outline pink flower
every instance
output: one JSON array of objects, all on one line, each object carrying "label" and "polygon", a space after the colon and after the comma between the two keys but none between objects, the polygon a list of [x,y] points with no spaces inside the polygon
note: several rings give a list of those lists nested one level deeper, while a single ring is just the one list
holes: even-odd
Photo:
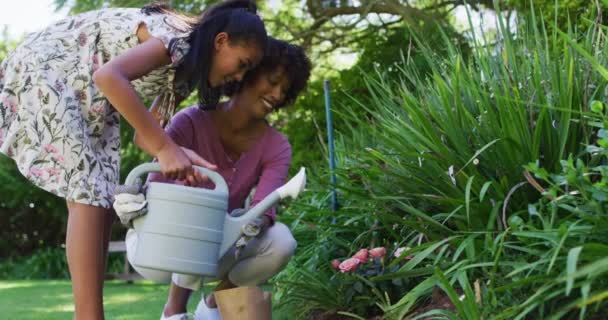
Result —
[{"label": "pink flower", "polygon": [[339,260],[335,259],[331,262],[331,264],[333,269],[334,269],[338,270],[340,265],[340,264]]},{"label": "pink flower", "polygon": [[92,56],[92,72],[94,72],[98,70],[100,66],[99,59],[97,54],[96,54]]},{"label": "pink flower", "polygon": [[360,260],[361,263],[366,263],[368,259],[368,250],[366,249],[361,249],[351,258],[355,258],[359,260]]},{"label": "pink flower", "polygon": [[40,169],[36,168],[31,168],[30,171],[30,175],[34,176],[35,177],[42,177],[44,175],[44,171]]},{"label": "pink flower", "polygon": [[103,113],[105,110],[105,105],[102,103],[98,103],[100,104],[96,104],[91,107],[91,111],[98,114]]},{"label": "pink flower", "polygon": [[386,249],[383,247],[378,247],[371,249],[369,252],[371,258],[382,258],[384,257],[386,253]]},{"label": "pink flower", "polygon": [[85,91],[81,90],[76,90],[75,92],[75,96],[79,103],[87,99],[87,95]]},{"label": "pink flower", "polygon": [[[411,250],[411,248],[409,247],[400,247],[395,251],[394,256],[395,257],[397,258],[401,256],[403,252]],[[406,260],[410,260],[415,256],[413,255],[407,255],[409,256],[405,257]]]},{"label": "pink flower", "polygon": [[60,172],[59,169],[55,168],[56,167],[51,167],[47,169],[47,173],[48,172],[50,176],[58,176]]},{"label": "pink flower", "polygon": [[17,105],[14,101],[7,99],[9,98],[5,98],[2,100],[2,104],[9,107],[10,111],[13,113],[17,112]]},{"label": "pink flower", "polygon": [[62,83],[58,80],[56,80],[54,85],[54,89],[60,93],[62,93],[64,89],[64,87],[63,83]]},{"label": "pink flower", "polygon": [[51,156],[53,160],[54,160],[59,163],[63,163],[65,160],[63,156],[59,154],[52,154]]},{"label": "pink flower", "polygon": [[343,261],[343,262],[339,264],[339,268],[342,273],[351,272],[356,270],[358,266],[361,262],[359,259],[355,258],[350,258]]},{"label": "pink flower", "polygon": [[81,32],[78,37],[78,43],[80,46],[84,46],[87,42],[87,35],[83,32]]},{"label": "pink flower", "polygon": [[48,144],[43,147],[43,148],[45,152],[50,153],[56,153],[57,151],[56,147],[50,144]]}]

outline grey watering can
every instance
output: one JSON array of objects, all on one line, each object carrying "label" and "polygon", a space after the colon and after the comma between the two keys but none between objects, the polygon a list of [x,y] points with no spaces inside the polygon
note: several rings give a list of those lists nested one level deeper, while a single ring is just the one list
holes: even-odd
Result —
[{"label": "grey watering can", "polygon": [[[228,203],[228,188],[222,176],[215,172],[195,165],[195,169],[208,176],[215,186],[214,190],[157,182],[150,182],[146,194],[148,213],[133,220],[133,226],[139,237],[134,257],[131,263],[136,267],[186,274],[209,276],[217,276],[218,261],[234,244],[241,236],[241,228],[264,213],[282,199],[289,197],[296,198],[303,189],[306,182],[305,168],[301,168],[297,174],[283,186],[274,191],[255,206],[239,217],[232,217],[227,213]],[[125,179],[125,185],[132,185],[139,176],[151,172],[160,172],[160,166],[156,163],[147,163],[134,168]]]}]

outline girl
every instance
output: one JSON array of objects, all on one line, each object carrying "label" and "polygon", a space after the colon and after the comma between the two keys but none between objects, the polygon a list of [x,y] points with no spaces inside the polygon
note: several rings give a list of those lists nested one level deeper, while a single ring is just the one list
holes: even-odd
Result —
[{"label": "girl", "polygon": [[38,187],[66,199],[69,213],[66,242],[67,258],[73,286],[76,319],[103,319],[102,288],[110,226],[114,215],[110,213],[114,187],[118,181],[120,153],[119,114],[123,115],[141,137],[141,147],[159,160],[163,174],[170,178],[192,180],[199,177],[191,168],[193,164],[215,169],[189,149],[181,148],[169,137],[146,109],[138,95],[161,94],[158,100],[163,120],[171,115],[177,103],[197,87],[201,103],[212,106],[218,102],[218,88],[227,83],[241,80],[246,71],[258,63],[265,49],[267,38],[263,23],[256,14],[254,1],[239,0],[223,2],[207,10],[197,19],[176,14],[160,6],[149,6],[142,9],[106,9],[69,17],[25,38],[24,42],[0,64],[0,151],[14,159],[20,172]]},{"label": "girl", "polygon": [[[167,133],[176,143],[193,151],[217,165],[217,172],[221,174],[229,186],[229,211],[243,207],[251,189],[257,186],[250,206],[254,205],[285,182],[291,159],[291,148],[286,138],[267,123],[266,118],[273,111],[291,104],[303,89],[310,74],[311,66],[302,48],[279,40],[269,39],[267,52],[259,66],[247,74],[241,85],[228,87],[227,92],[231,99],[214,107],[206,105],[184,109],[176,115],[167,129]],[[261,233],[247,244],[236,258],[234,247],[221,259],[219,265],[220,282],[216,290],[228,289],[238,286],[254,286],[263,283],[281,270],[293,255],[296,243],[287,227],[275,221],[276,209],[272,209],[257,223]],[[186,307],[191,291],[200,289],[201,279],[197,277],[173,274],[169,297],[160,319],[181,319],[186,317]],[[218,318],[214,295],[210,296],[200,302],[194,319]],[[170,275],[159,271],[137,269],[146,277],[160,281],[169,281]],[[128,257],[133,257],[137,236],[131,229],[126,238]],[[210,187],[210,182],[184,181],[189,185]],[[149,179],[158,180],[162,178],[153,174]],[[123,214],[119,208],[116,213]]]}]

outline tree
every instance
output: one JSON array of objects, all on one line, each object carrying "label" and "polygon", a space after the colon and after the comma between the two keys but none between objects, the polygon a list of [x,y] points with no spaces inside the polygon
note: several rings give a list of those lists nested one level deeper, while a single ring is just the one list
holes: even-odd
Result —
[{"label": "tree", "polygon": [[142,7],[145,5],[153,2],[166,4],[178,10],[194,14],[201,12],[204,7],[205,7],[218,1],[216,0],[165,0],[161,1],[139,0],[77,0],[73,1],[63,0],[54,0],[55,6],[57,10],[68,7],[70,9],[70,13],[74,14],[106,7]]},{"label": "tree", "polygon": [[[603,0],[562,0],[558,1],[552,0],[508,0],[508,5],[520,12],[528,12],[530,8],[534,7],[536,13],[540,13],[545,23],[544,25],[550,30],[555,26],[562,29],[566,28],[569,22],[583,32],[593,25],[591,21],[596,21],[600,24],[608,22],[608,2]],[[537,22],[541,24],[540,17]]]},{"label": "tree", "polygon": [[[322,1],[306,0],[305,10],[302,14],[307,18],[305,23],[301,25],[288,24],[285,20],[285,10],[281,10],[281,14],[277,14],[275,19],[266,19],[271,23],[276,24],[277,29],[287,30],[290,34],[292,39],[301,41],[306,47],[317,46],[326,48],[321,52],[327,52],[340,47],[349,47],[361,43],[363,39],[375,36],[379,30],[383,30],[393,25],[404,23],[414,29],[420,29],[421,24],[428,23],[436,23],[440,25],[448,25],[450,18],[450,13],[457,7],[465,4],[465,0],[440,0],[418,1],[388,0],[363,0],[359,1],[345,0],[328,0]],[[492,7],[492,1],[486,0],[467,1],[476,11],[481,6]],[[288,6],[288,10],[294,9]]]},{"label": "tree", "polygon": [[[395,0],[282,0],[280,7],[273,7],[269,1],[258,1],[262,16],[272,35],[288,41],[301,44],[311,53],[315,61],[338,49],[349,48],[352,52],[361,49],[359,44],[371,37],[376,37],[379,32],[392,26],[406,24],[411,28],[418,29],[425,23],[436,23],[445,27],[449,24],[451,12],[457,7],[468,3],[475,11],[482,7],[492,8],[492,0],[421,0],[415,1]],[[70,11],[74,13],[106,7],[141,7],[150,1],[143,0],[75,0]],[[218,2],[218,0],[166,0],[161,1],[179,10],[192,14],[198,14],[206,6]],[[58,9],[69,6],[71,2],[64,0],[54,0]]]}]

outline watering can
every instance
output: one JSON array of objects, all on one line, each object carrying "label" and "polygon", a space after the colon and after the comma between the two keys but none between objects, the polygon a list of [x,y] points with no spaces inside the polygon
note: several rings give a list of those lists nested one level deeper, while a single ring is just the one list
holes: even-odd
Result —
[{"label": "watering can", "polygon": [[[281,187],[271,193],[255,206],[239,217],[233,217],[228,214],[228,187],[220,174],[202,167],[193,166],[193,168],[208,176],[216,187],[209,189],[158,182],[150,182],[146,194],[148,213],[133,220],[133,226],[138,237],[135,254],[131,263],[136,267],[176,273],[207,276],[217,276],[218,261],[235,243],[242,235],[241,228],[263,214],[282,199],[289,197],[296,198],[303,189],[306,182],[305,168],[301,168],[294,177]],[[147,163],[136,167],[130,172],[125,181],[125,185],[132,185],[139,176],[152,172],[160,172],[160,166],[156,163]]]}]

